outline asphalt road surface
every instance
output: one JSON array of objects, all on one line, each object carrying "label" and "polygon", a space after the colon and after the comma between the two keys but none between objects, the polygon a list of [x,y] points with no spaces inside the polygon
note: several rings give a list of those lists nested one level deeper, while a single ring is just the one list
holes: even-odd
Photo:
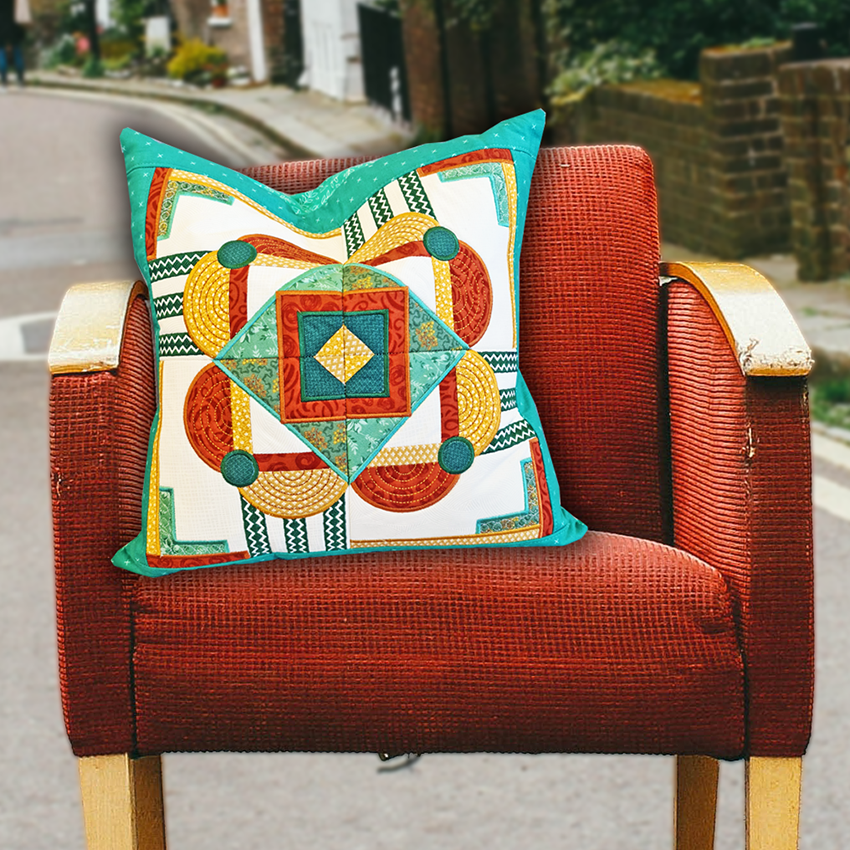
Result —
[{"label": "asphalt road surface", "polygon": [[[0,541],[3,553],[0,619],[0,847],[10,850],[80,850],[84,847],[75,763],[63,730],[56,667],[47,461],[45,352],[52,316],[67,285],[80,281],[135,277],[118,133],[126,125],[216,161],[237,166],[280,157],[238,128],[170,108],[163,110],[143,104],[14,92],[0,100],[0,459],[4,485],[0,491]],[[387,771],[374,756],[236,755],[166,755],[165,776],[169,846],[177,850],[269,850],[282,846],[320,846],[327,850],[459,848],[579,847],[583,850],[645,850],[670,847],[673,760],[659,757],[565,756],[427,756],[403,770]],[[805,763],[801,848],[821,850],[845,847],[849,817],[847,760],[850,635],[846,613],[850,593],[845,570],[850,558],[850,452],[822,439],[816,443],[816,533],[818,672],[814,739]],[[743,773],[741,764],[722,765],[717,849],[743,849]]]}]

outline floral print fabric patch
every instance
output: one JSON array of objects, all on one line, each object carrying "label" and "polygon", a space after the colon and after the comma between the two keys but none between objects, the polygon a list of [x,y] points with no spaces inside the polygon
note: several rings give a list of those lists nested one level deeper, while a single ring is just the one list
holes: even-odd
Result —
[{"label": "floral print fabric patch", "polygon": [[160,403],[152,434],[145,499],[145,530],[115,556],[115,564],[150,576],[238,561],[425,546],[560,545],[580,537],[586,528],[559,506],[559,492],[536,411],[517,367],[517,265],[529,183],[544,120],[540,111],[503,123],[486,134],[406,151],[335,175],[311,193],[287,196],[239,175],[125,129],[121,139],[128,167],[137,260],[149,283],[157,333]]}]

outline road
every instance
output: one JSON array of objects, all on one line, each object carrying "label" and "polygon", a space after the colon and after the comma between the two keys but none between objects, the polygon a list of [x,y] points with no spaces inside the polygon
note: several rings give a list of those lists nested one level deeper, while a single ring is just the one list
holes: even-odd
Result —
[{"label": "road", "polygon": [[[0,103],[0,200],[0,460],[6,485],[0,493],[0,540],[4,553],[0,599],[0,683],[0,847],[16,850],[83,850],[75,764],[63,730],[57,683],[47,471],[45,349],[51,318],[66,287],[76,281],[135,277],[117,132],[126,125],[206,157],[238,166],[276,154],[236,128],[196,122],[194,115],[130,104],[16,92]],[[490,848],[575,846],[588,850],[640,850],[669,847],[673,760],[663,758],[574,756],[427,756],[404,770],[386,771],[374,756],[246,755],[168,755],[165,760],[169,838],[174,850],[273,848],[283,845],[336,848]],[[815,733],[805,770],[801,848],[808,850],[843,847],[850,810],[844,790],[849,779],[846,764],[834,755],[850,738],[846,660],[850,655],[845,567],[850,559],[850,450],[820,435],[815,443],[818,670]],[[722,766],[717,849],[742,849],[743,772],[740,763]]]}]

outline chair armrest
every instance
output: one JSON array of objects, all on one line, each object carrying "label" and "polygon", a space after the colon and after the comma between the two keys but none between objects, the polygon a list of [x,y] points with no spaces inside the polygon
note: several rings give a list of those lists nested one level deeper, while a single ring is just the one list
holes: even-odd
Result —
[{"label": "chair armrest", "polygon": [[810,349],[787,307],[768,280],[755,269],[739,263],[676,262],[660,264],[662,276],[683,279],[697,289],[712,309],[723,330],[744,374],[750,376],[807,375],[811,370],[813,363]]},{"label": "chair armrest", "polygon": [[150,315],[142,287],[131,284],[97,284],[74,287],[63,301],[49,357],[52,374],[50,392],[50,446],[60,683],[67,731],[76,755],[97,755],[132,752],[135,745],[131,663],[130,591],[134,577],[115,568],[109,560],[117,549],[137,534],[141,526],[141,501],[150,425],[156,404]]},{"label": "chair armrest", "polygon": [[746,673],[747,713],[747,756],[801,756],[810,735],[813,682],[813,568],[810,442],[806,374],[811,363],[807,347],[779,297],[761,276],[733,267],[666,264],[663,273],[680,276],[667,284],[667,332],[672,463],[674,544],[703,559],[724,574],[735,602]]}]

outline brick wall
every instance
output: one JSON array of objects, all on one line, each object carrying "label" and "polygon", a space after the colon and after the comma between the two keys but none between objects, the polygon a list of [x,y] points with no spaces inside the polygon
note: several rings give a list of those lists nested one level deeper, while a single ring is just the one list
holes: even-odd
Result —
[{"label": "brick wall", "polygon": [[699,83],[659,80],[602,88],[593,92],[578,111],[573,137],[581,143],[633,143],[646,148],[656,167],[662,235],[666,240],[728,259],[787,250],[791,236],[786,172],[782,159],[782,130],[779,113],[778,68],[790,57],[787,44],[769,48],[738,50],[724,48],[705,50],[701,58]]},{"label": "brick wall", "polygon": [[496,7],[496,19],[490,33],[477,33],[459,19],[451,0],[407,0],[402,4],[403,28],[409,92],[413,119],[427,137],[435,138],[482,132],[495,123],[539,106],[539,82],[537,76],[535,34],[530,0],[505,0]]},{"label": "brick wall", "polygon": [[407,2],[403,11],[402,28],[405,51],[408,90],[412,116],[427,137],[440,138],[445,134],[445,107],[443,93],[440,36],[434,5],[422,2]]},{"label": "brick wall", "polygon": [[285,32],[285,22],[283,0],[262,0],[263,40],[267,60],[269,80],[273,82],[287,82],[286,58],[284,46]]},{"label": "brick wall", "polygon": [[850,273],[850,186],[848,182],[848,156],[850,152],[850,59],[838,59],[787,65],[780,71],[781,109],[785,143],[785,159],[788,172],[793,246],[798,262],[798,277],[802,280],[826,280]]}]

